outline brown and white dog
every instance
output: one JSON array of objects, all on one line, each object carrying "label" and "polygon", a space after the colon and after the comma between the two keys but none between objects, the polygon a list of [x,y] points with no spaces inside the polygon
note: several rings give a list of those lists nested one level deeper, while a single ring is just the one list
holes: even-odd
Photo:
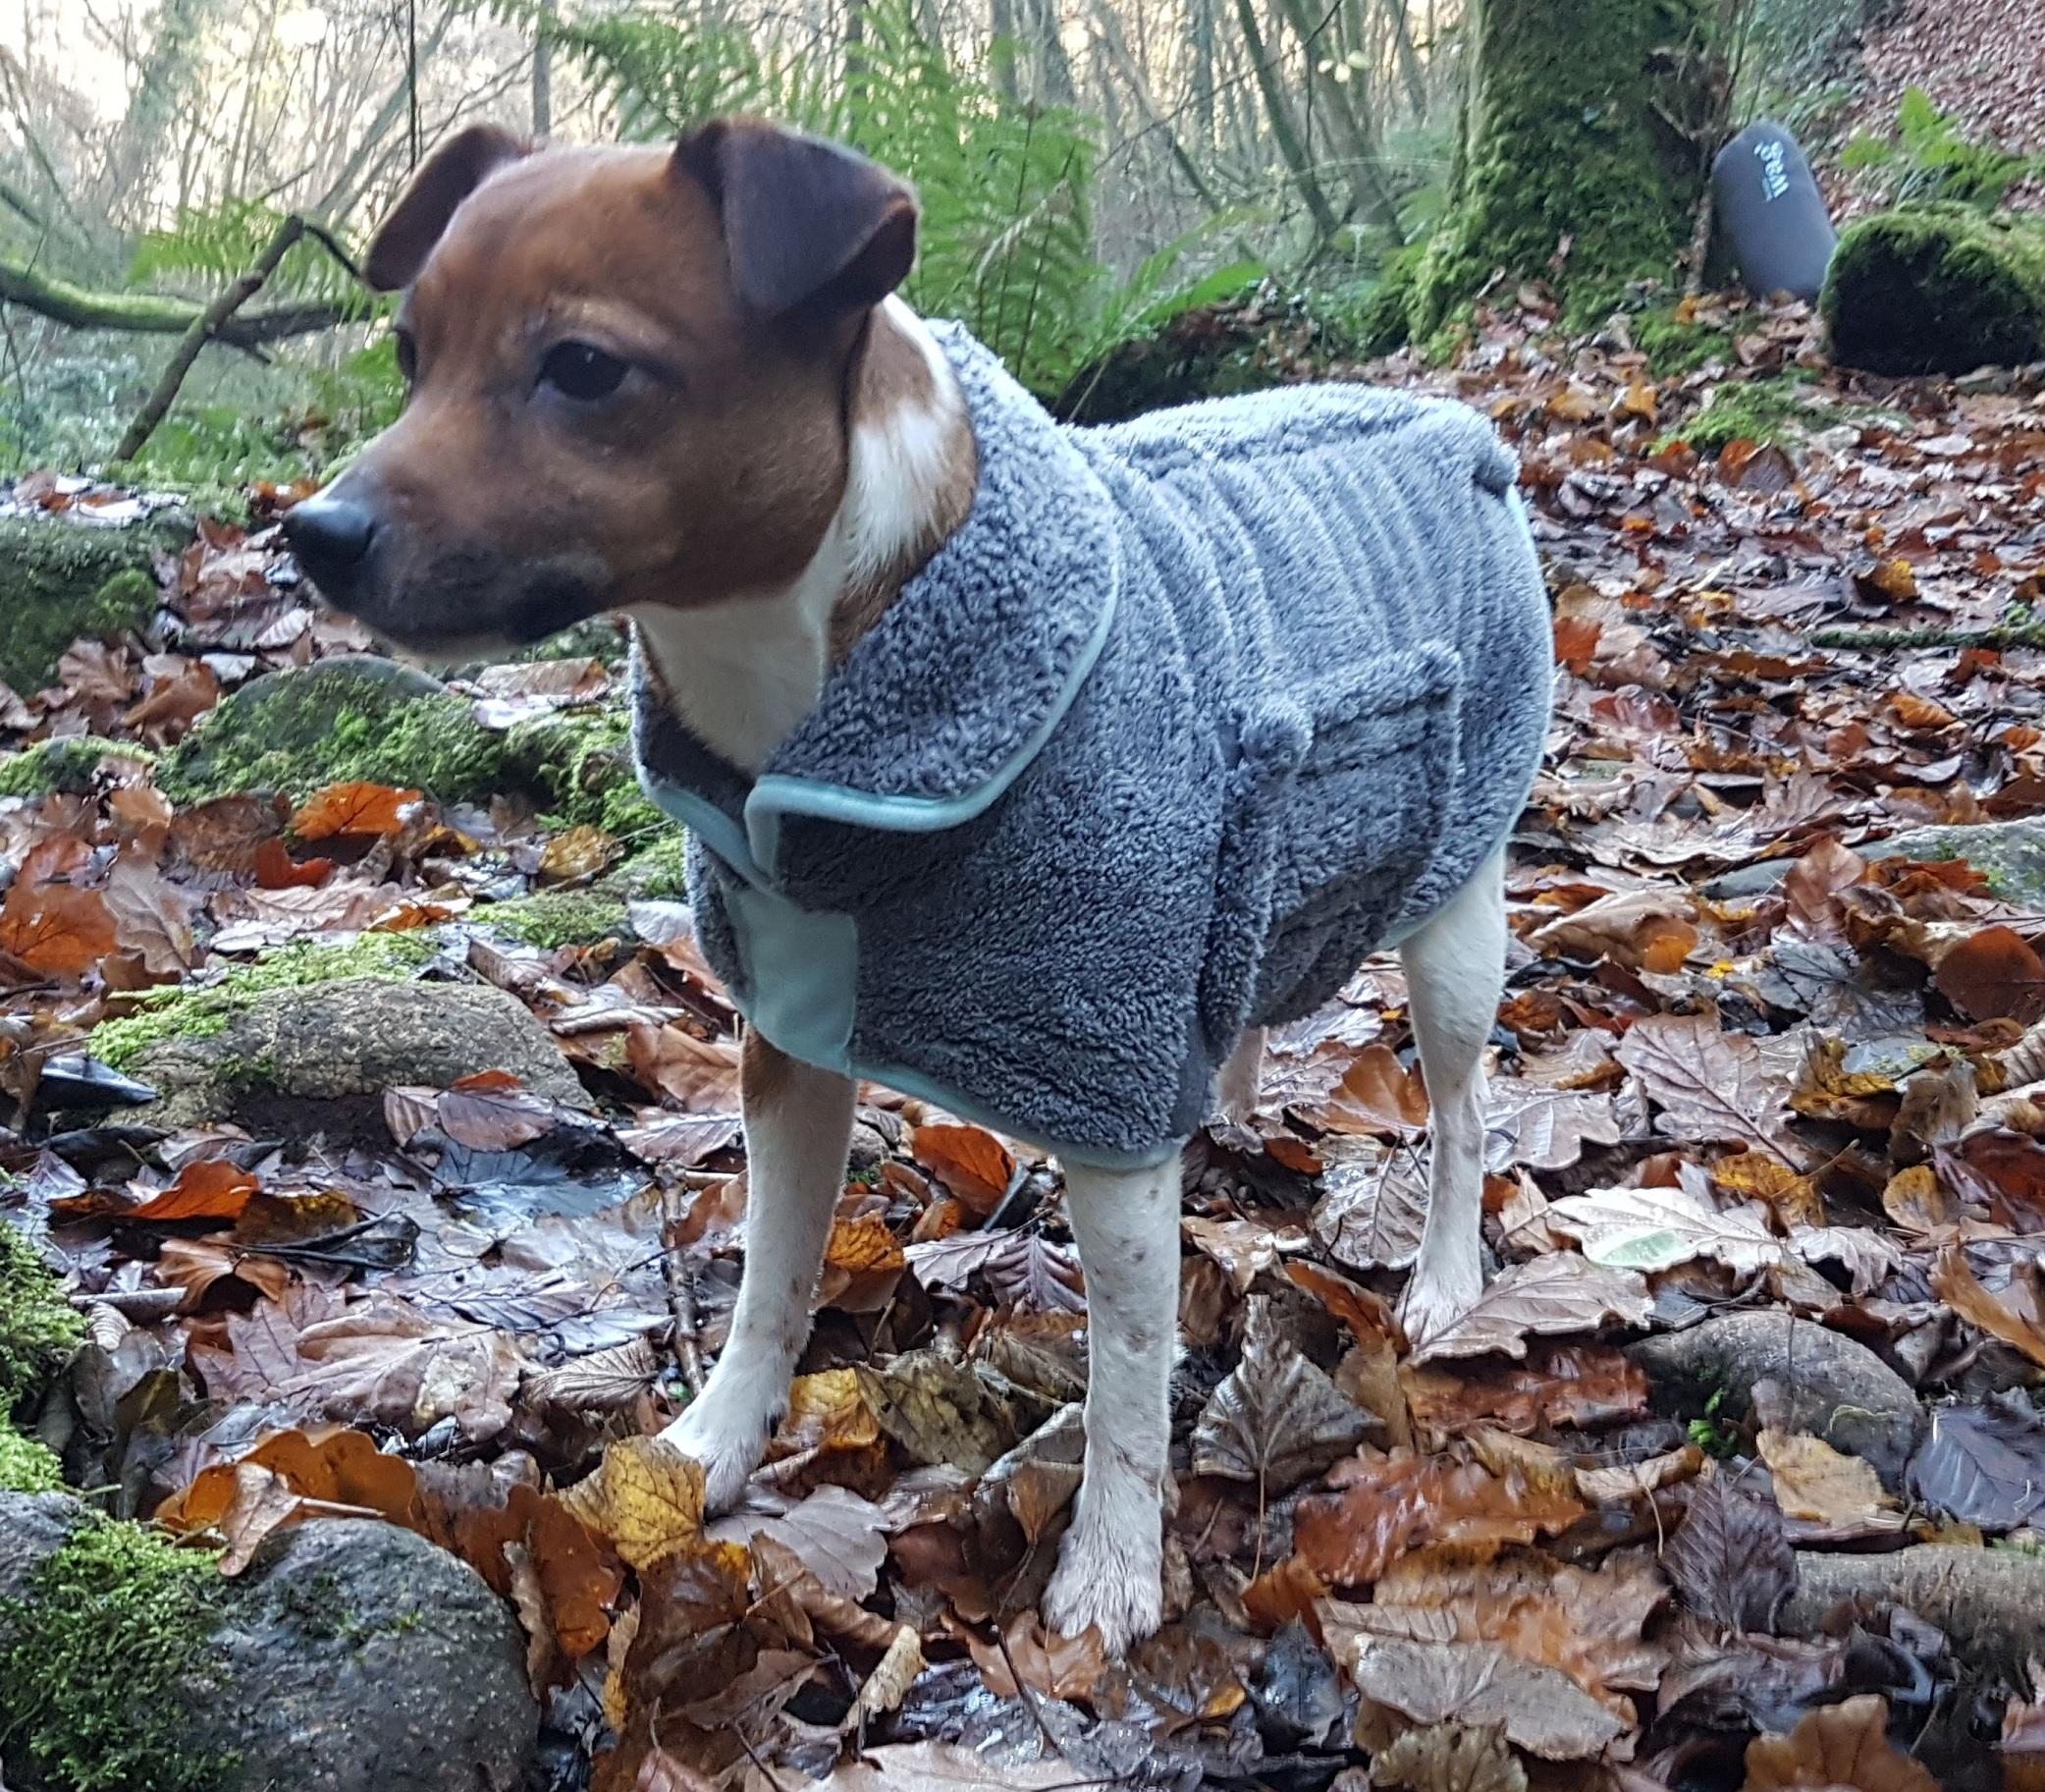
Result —
[{"label": "brown and white dog", "polygon": [[[912,266],[918,214],[906,186],[853,153],[756,122],[727,119],[668,147],[530,150],[490,127],[462,132],[428,160],[372,244],[365,272],[379,289],[407,289],[396,329],[411,396],[404,414],[332,488],[290,514],[290,540],[323,595],[406,650],[454,659],[532,641],[604,611],[628,615],[650,667],[687,728],[730,764],[753,775],[816,703],[832,669],[969,513],[976,489],[976,438],[947,359],[895,291]],[[1087,1275],[1090,1368],[1084,1483],[1045,1607],[1062,1632],[1098,1626],[1113,1650],[1158,1624],[1179,1235],[1179,1170],[1170,1164],[1138,1170],[1066,1168],[1069,1212]],[[754,1032],[744,1043],[743,1103],[751,1187],[745,1274],[728,1343],[703,1394],[667,1435],[704,1465],[714,1505],[736,1499],[786,1401],[846,1161],[854,1083],[780,1054]],[[1431,1209],[1403,1313],[1422,1333],[1466,1309],[1480,1293],[1481,1054],[1496,1016],[1505,935],[1500,858],[1400,947],[1432,1108]],[[1247,1040],[1221,1076],[1220,1104],[1239,1113],[1255,1104],[1262,1035]]]}]

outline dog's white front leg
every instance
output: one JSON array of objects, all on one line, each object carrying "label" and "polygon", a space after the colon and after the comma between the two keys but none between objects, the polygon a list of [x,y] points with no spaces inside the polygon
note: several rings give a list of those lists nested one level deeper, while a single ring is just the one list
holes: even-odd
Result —
[{"label": "dog's white front leg", "polygon": [[1069,1214],[1086,1276],[1089,1365],[1084,1478],[1043,1609],[1053,1627],[1069,1636],[1098,1625],[1110,1656],[1157,1628],[1161,1616],[1162,1527],[1169,1439],[1169,1385],[1179,1294],[1180,1164],[1176,1156],[1156,1168],[1123,1171],[1066,1168]]},{"label": "dog's white front leg", "polygon": [[1224,1121],[1248,1123],[1256,1115],[1266,1044],[1265,1028],[1254,1027],[1245,1032],[1217,1075],[1215,1089],[1215,1112]]},{"label": "dog's white front leg", "polygon": [[1502,988],[1506,935],[1502,849],[1487,861],[1451,902],[1400,946],[1409,986],[1412,1013],[1429,1098],[1428,1207],[1422,1243],[1399,1312],[1410,1340],[1419,1343],[1469,1310],[1482,1292],[1481,1213],[1484,1145],[1482,1055],[1495,1023]]},{"label": "dog's white front leg", "polygon": [[856,1088],[849,1078],[790,1059],[753,1031],[747,1035],[741,1067],[748,1182],[744,1268],[728,1339],[701,1395],[663,1436],[704,1466],[710,1507],[720,1510],[736,1500],[786,1405],[788,1386],[811,1326],[813,1296],[846,1167]]}]

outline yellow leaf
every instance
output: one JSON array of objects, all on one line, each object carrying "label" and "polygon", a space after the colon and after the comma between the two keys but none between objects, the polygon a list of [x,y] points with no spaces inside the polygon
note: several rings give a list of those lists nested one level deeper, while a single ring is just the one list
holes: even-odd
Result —
[{"label": "yellow leaf", "polygon": [[838,1369],[796,1377],[791,1385],[786,1415],[776,1437],[773,1452],[778,1458],[817,1447],[834,1451],[854,1451],[872,1447],[882,1437],[877,1418],[866,1402],[856,1370]]},{"label": "yellow leaf", "polygon": [[903,1624],[876,1666],[861,1687],[854,1708],[866,1715],[876,1715],[898,1709],[910,1686],[926,1665],[920,1639],[913,1625]]},{"label": "yellow leaf", "polygon": [[700,1465],[658,1438],[633,1438],[611,1443],[597,1472],[561,1495],[562,1502],[590,1530],[610,1540],[620,1556],[636,1570],[644,1568],[700,1541],[705,1507],[705,1481]]},{"label": "yellow leaf", "polygon": [[1864,1461],[1842,1454],[1818,1439],[1763,1429],[1758,1439],[1758,1451],[1770,1470],[1777,1501],[1786,1516],[1829,1525],[1857,1526],[1891,1522],[1894,1502],[1885,1493],[1875,1470]]}]

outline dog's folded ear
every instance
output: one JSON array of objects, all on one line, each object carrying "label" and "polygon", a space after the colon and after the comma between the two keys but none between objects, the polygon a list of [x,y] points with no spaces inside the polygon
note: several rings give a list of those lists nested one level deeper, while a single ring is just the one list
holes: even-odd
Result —
[{"label": "dog's folded ear", "polygon": [[376,292],[391,292],[409,285],[417,276],[458,205],[498,167],[530,154],[533,146],[496,125],[474,125],[441,142],[417,169],[408,187],[373,238],[362,265],[363,280]]},{"label": "dog's folded ear", "polygon": [[719,207],[732,279],[740,299],[766,315],[822,322],[878,303],[904,280],[914,260],[918,213],[913,192],[900,179],[853,150],[755,119],[714,120],[677,144],[675,165],[705,188]]}]

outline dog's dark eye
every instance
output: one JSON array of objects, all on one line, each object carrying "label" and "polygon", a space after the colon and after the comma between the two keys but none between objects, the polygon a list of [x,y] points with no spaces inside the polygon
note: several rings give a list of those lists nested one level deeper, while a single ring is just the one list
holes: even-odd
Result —
[{"label": "dog's dark eye", "polygon": [[628,362],[587,343],[569,341],[551,349],[542,364],[541,378],[570,399],[582,402],[599,400],[616,393],[629,369]]}]

